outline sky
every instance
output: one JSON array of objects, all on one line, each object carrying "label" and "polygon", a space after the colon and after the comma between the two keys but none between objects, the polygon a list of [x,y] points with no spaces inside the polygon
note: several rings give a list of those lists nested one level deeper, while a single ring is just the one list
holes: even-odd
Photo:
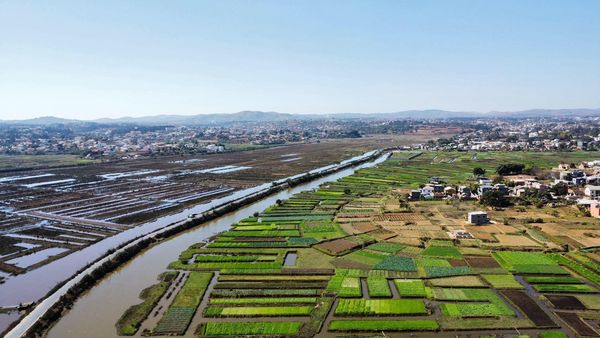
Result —
[{"label": "sky", "polygon": [[262,1],[257,0],[165,1],[140,0],[62,1],[0,0],[0,119],[20,119],[44,116],[84,119],[165,114],[233,113],[244,110],[276,111],[290,113],[390,112],[413,109],[441,109],[461,111],[511,111],[535,108],[600,108],[600,1],[519,0],[515,1],[349,0],[304,1],[294,0]]}]

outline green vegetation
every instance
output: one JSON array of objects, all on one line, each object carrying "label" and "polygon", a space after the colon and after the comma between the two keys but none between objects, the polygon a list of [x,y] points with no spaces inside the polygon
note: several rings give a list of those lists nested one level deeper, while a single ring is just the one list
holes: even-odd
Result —
[{"label": "green vegetation", "polygon": [[600,296],[596,295],[577,295],[576,298],[582,302],[587,309],[596,310],[600,310]]},{"label": "green vegetation", "polygon": [[77,165],[86,165],[100,162],[99,160],[89,159],[84,159],[77,155],[0,155],[0,170],[9,170],[31,168],[46,168]]},{"label": "green vegetation", "polygon": [[317,297],[248,297],[246,298],[210,298],[210,304],[275,304],[280,303],[289,304],[296,304],[317,303]]},{"label": "green vegetation", "polygon": [[560,292],[571,293],[593,293],[598,292],[598,290],[589,286],[585,284],[537,284],[533,286],[537,290],[541,292],[555,292],[562,293]]},{"label": "green vegetation", "polygon": [[383,261],[377,264],[372,268],[380,270],[405,271],[409,272],[412,271],[416,271],[416,266],[412,258],[396,256],[388,256],[383,259]]},{"label": "green vegetation", "polygon": [[576,272],[582,276],[600,286],[600,277],[597,273],[581,264],[567,258],[561,255],[557,254],[549,255],[551,259],[560,264],[566,266]]},{"label": "green vegetation", "polygon": [[422,255],[425,256],[460,259],[462,258],[462,254],[460,252],[456,247],[440,246],[429,246],[423,251]]},{"label": "green vegetation", "polygon": [[337,307],[335,311],[335,316],[352,316],[385,315],[409,315],[426,314],[427,310],[424,303],[420,300],[402,299],[340,299]]},{"label": "green vegetation", "polygon": [[425,287],[422,280],[418,279],[395,279],[394,282],[396,286],[401,297],[414,297],[421,298],[426,296]]},{"label": "green vegetation", "polygon": [[439,327],[438,323],[433,320],[408,320],[404,321],[386,320],[335,320],[330,323],[329,330],[334,331],[411,331],[437,331]]},{"label": "green vegetation", "polygon": [[118,334],[130,336],[135,334],[144,320],[145,320],[169,287],[170,282],[162,281],[145,289],[140,294],[140,298],[144,300],[142,303],[132,306],[121,316],[116,325]]},{"label": "green vegetation", "polygon": [[239,306],[237,307],[207,307],[205,310],[204,315],[208,317],[242,317],[265,316],[298,316],[309,315],[313,308],[312,306],[277,306],[247,307]]},{"label": "green vegetation", "polygon": [[367,281],[368,292],[370,297],[393,297],[389,286],[388,281],[385,277],[377,276],[368,276]]},{"label": "green vegetation", "polygon": [[377,251],[393,254],[395,254],[406,246],[396,243],[382,242],[378,242],[367,247],[367,249]]},{"label": "green vegetation", "polygon": [[516,280],[515,280],[514,276],[509,274],[482,274],[481,277],[493,287],[499,289],[520,289],[525,288]]},{"label": "green vegetation", "polygon": [[285,336],[297,334],[302,326],[302,322],[209,322],[205,324],[203,336],[207,337],[214,336],[233,336],[256,335],[280,335]]},{"label": "green vegetation", "polygon": [[579,284],[583,283],[578,279],[570,276],[529,276],[524,278],[526,281],[533,284]]},{"label": "green vegetation", "polygon": [[566,338],[569,336],[563,332],[559,331],[543,331],[545,332],[541,332],[539,335],[540,338]]},{"label": "green vegetation", "polygon": [[514,273],[527,274],[569,274],[561,268],[552,258],[553,257],[542,253],[532,252],[504,251],[498,251],[493,253],[494,257],[502,267]]},{"label": "green vegetation", "polygon": [[492,317],[506,315],[499,307],[493,306],[487,303],[445,303],[440,306],[442,312],[445,316],[456,317]]},{"label": "green vegetation", "polygon": [[[491,218],[498,223],[478,227],[465,225],[466,212],[482,208],[473,200],[433,200],[407,201],[406,192],[427,183],[433,175],[455,188],[459,184],[474,187],[473,171],[493,173],[500,164],[522,163],[528,168],[549,168],[564,159],[588,159],[589,155],[570,153],[561,154],[498,152],[425,152],[414,159],[401,152],[377,167],[364,168],[352,175],[321,186],[318,190],[299,193],[235,224],[207,245],[195,245],[184,251],[171,268],[196,274],[219,271],[219,277],[210,294],[207,306],[201,309],[206,317],[222,318],[198,327],[200,336],[297,336],[308,337],[335,332],[368,332],[375,334],[385,331],[479,330],[492,333],[494,329],[536,328],[528,313],[518,318],[506,299],[519,293],[504,289],[523,289],[514,275],[522,277],[538,291],[534,296],[542,297],[541,293],[572,292],[590,310],[600,310],[600,298],[596,289],[588,285],[586,279],[598,283],[598,253],[592,249],[553,254],[548,252],[560,245],[589,245],[597,224],[573,208],[561,204],[532,207],[524,199],[516,200],[514,208],[488,209]],[[152,334],[174,335],[184,331],[195,312],[204,289],[185,295],[188,281]],[[474,238],[449,239],[449,232],[464,228]],[[244,317],[269,317],[286,322],[239,322]],[[294,265],[283,266],[284,259],[290,251],[298,255]],[[336,317],[327,328],[321,328],[331,310]],[[284,316],[304,316],[302,322],[289,322],[292,318]],[[528,220],[545,219],[545,224],[529,224]],[[541,170],[537,174],[545,184],[546,171]],[[500,182],[504,178],[491,175],[490,179]],[[585,311],[586,315],[597,317],[594,311]],[[388,316],[406,316],[402,321]],[[400,299],[391,298],[398,291]],[[366,283],[366,287],[364,295],[361,285]]]},{"label": "green vegetation", "polygon": [[183,334],[189,325],[204,294],[213,276],[213,273],[195,272],[190,272],[189,276],[168,309],[158,323],[154,331],[156,334],[165,334],[170,333]]}]

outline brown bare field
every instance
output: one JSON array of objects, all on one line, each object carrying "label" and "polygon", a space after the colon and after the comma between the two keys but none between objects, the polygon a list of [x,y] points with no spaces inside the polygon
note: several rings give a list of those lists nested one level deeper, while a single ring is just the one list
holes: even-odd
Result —
[{"label": "brown bare field", "polygon": [[338,239],[331,241],[322,243],[315,246],[315,248],[319,249],[331,254],[336,255],[340,254],[344,252],[361,246],[361,244],[353,242],[349,240],[341,238],[343,239]]},{"label": "brown bare field", "polygon": [[556,325],[552,319],[541,309],[529,295],[523,291],[517,290],[503,290],[499,292],[506,297],[514,304],[520,309],[521,309],[523,313],[527,315],[537,327],[555,327]]},{"label": "brown bare field", "polygon": [[599,337],[600,335],[591,327],[579,317],[577,313],[563,312],[556,312],[556,314],[570,326],[574,330],[575,330],[578,335],[583,336]]},{"label": "brown bare field", "polygon": [[562,310],[586,310],[586,306],[574,296],[566,295],[545,295],[545,296],[555,308]]},{"label": "brown bare field", "polygon": [[464,258],[468,264],[470,266],[476,268],[496,268],[500,267],[500,266],[495,259],[491,257],[469,256],[465,256]]}]

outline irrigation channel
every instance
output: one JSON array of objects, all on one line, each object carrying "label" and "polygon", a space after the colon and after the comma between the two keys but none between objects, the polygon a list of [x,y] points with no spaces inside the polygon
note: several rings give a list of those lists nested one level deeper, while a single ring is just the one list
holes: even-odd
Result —
[{"label": "irrigation channel", "polygon": [[[142,252],[97,283],[93,288],[80,296],[71,309],[50,331],[48,336],[64,338],[72,337],[103,338],[116,336],[115,324],[123,312],[131,305],[139,302],[138,296],[141,290],[155,283],[159,274],[164,271],[169,263],[177,259],[179,254],[192,244],[209,240],[209,238],[228,229],[232,224],[263,210],[280,199],[286,199],[297,193],[316,188],[320,185],[352,174],[359,169],[374,166],[384,161],[390,155],[381,151],[371,151],[357,157],[310,171],[307,174],[332,173],[275,193],[177,235],[159,243]],[[66,257],[74,256],[66,262],[57,261],[35,271],[35,276],[28,274],[22,285],[13,279],[1,287],[0,304],[12,304],[23,301],[22,293],[29,295],[29,300],[39,298],[61,279],[56,275],[66,278],[87,264],[89,257],[99,257],[107,250],[131,239],[146,236],[154,236],[156,232],[185,221],[190,214],[200,214],[216,207],[269,189],[274,185],[270,182],[259,186],[237,192],[229,196],[187,209],[179,213],[163,217],[133,229],[129,236],[120,236],[131,232],[127,231],[113,237],[110,244],[97,249],[92,246]],[[62,287],[42,301],[8,333],[6,337],[21,337],[35,322],[50,307],[75,283],[87,272],[85,271],[71,279]],[[274,182],[282,183],[288,179],[301,177],[304,173]],[[347,166],[358,161],[359,165]],[[87,256],[81,256],[88,248]],[[102,263],[98,261],[91,268]],[[114,238],[119,236],[123,237],[118,240]],[[335,170],[341,166],[345,169]],[[43,291],[35,290],[42,287]]]}]

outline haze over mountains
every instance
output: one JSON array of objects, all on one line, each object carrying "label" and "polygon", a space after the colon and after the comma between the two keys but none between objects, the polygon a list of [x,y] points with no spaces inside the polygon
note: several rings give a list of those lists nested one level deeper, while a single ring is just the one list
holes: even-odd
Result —
[{"label": "haze over mountains", "polygon": [[433,109],[427,110],[411,110],[388,113],[348,113],[326,114],[295,114],[274,112],[252,111],[244,111],[228,114],[224,113],[212,114],[184,115],[161,115],[137,117],[107,118],[92,120],[82,120],[66,119],[50,116],[41,117],[23,120],[0,120],[4,124],[39,125],[79,123],[89,122],[103,124],[116,124],[125,123],[145,125],[216,125],[234,122],[260,122],[294,120],[329,119],[379,119],[383,120],[396,119],[444,119],[467,118],[491,118],[500,117],[525,118],[548,117],[567,117],[600,116],[600,108],[592,109],[578,108],[576,109],[533,109],[520,111],[506,112],[495,111],[486,113],[437,110]]}]

